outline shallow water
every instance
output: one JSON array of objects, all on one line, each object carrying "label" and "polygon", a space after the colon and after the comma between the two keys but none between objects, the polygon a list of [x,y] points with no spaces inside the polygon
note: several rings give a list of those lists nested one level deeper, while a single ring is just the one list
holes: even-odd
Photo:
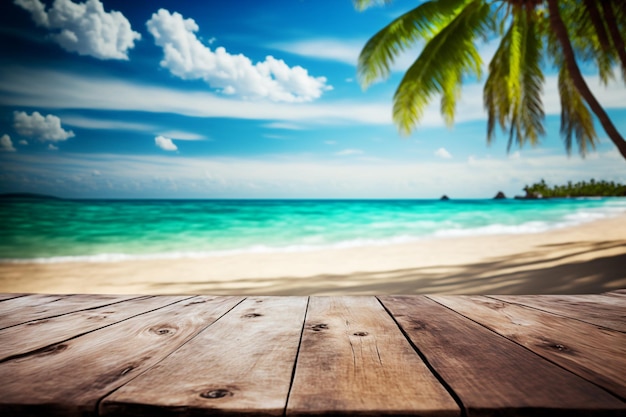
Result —
[{"label": "shallow water", "polygon": [[564,199],[525,201],[513,200],[180,200],[47,200],[17,199],[0,202],[0,215],[3,221],[0,244],[0,260],[7,262],[105,261],[109,260],[198,257],[247,252],[303,251],[324,248],[382,245],[451,236],[469,236],[491,234],[535,233],[582,223],[626,212],[626,199],[604,198],[600,199]]}]

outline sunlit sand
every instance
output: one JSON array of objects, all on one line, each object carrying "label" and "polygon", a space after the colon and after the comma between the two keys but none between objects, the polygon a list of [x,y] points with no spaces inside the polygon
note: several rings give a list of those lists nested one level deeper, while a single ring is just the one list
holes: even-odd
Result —
[{"label": "sunlit sand", "polygon": [[77,262],[42,264],[22,264],[0,263],[0,292],[160,294],[250,294],[263,295],[418,294],[425,293],[460,294],[484,294],[597,293],[626,287],[626,214],[577,226],[533,234],[446,238],[429,240],[408,244],[289,253],[243,254],[195,259],[157,260],[141,260],[114,262]]}]

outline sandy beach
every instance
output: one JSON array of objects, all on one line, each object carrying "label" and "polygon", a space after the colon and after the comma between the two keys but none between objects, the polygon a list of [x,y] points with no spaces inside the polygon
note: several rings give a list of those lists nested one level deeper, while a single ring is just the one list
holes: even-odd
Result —
[{"label": "sandy beach", "polygon": [[599,293],[626,287],[626,214],[544,233],[432,239],[408,244],[288,253],[244,254],[194,259],[171,259],[109,262],[25,263],[0,263],[0,292],[54,293],[180,294],[336,295],[405,294],[439,293],[444,294],[551,294]]}]

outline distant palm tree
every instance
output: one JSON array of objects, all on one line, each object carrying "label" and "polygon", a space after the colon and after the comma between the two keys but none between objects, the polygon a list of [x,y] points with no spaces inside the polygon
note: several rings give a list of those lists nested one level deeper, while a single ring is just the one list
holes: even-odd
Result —
[{"label": "distant palm tree", "polygon": [[[544,83],[543,62],[551,62],[559,69],[558,84],[561,102],[561,134],[569,154],[574,137],[582,155],[595,146],[597,139],[590,110],[594,113],[622,155],[626,160],[626,143],[588,87],[576,61],[595,62],[604,85],[614,77],[613,66],[621,66],[622,77],[626,82],[626,51],[622,34],[626,32],[626,2],[607,0],[433,0],[423,3],[393,21],[373,36],[362,49],[358,64],[359,81],[366,88],[374,81],[388,76],[391,64],[399,54],[418,42],[425,42],[422,51],[405,74],[395,93],[393,101],[393,119],[401,133],[408,134],[420,122],[426,107],[435,96],[441,96],[441,112],[447,125],[453,124],[456,106],[464,78],[471,75],[481,79],[483,65],[477,46],[478,42],[500,37],[500,43],[489,65],[483,96],[484,105],[488,113],[487,142],[494,141],[496,123],[509,134],[508,147],[515,143],[521,146],[527,142],[537,144],[544,131],[544,111],[541,95]],[[391,0],[355,0],[356,7],[361,10],[375,3],[389,3]]]}]

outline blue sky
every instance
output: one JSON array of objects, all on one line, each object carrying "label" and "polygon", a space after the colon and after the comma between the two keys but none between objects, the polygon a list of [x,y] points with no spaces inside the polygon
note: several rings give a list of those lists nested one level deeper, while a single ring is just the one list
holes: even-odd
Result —
[{"label": "blue sky", "polygon": [[[486,117],[482,107],[482,83],[470,79],[465,84],[453,129],[445,128],[435,100],[420,126],[408,137],[400,136],[391,120],[391,99],[398,82],[419,49],[399,57],[390,78],[363,90],[356,79],[356,58],[367,39],[397,15],[415,6],[414,2],[399,0],[390,5],[357,12],[350,0],[329,3],[310,0],[236,1],[218,2],[178,1],[17,0],[2,2],[0,13],[0,192],[36,192],[76,198],[437,198],[443,194],[458,198],[487,198],[501,190],[509,195],[520,194],[523,185],[544,178],[551,183],[593,178],[626,181],[625,164],[598,124],[597,130],[601,140],[597,150],[583,159],[575,151],[568,157],[559,136],[559,105],[554,71],[546,67],[545,103],[547,133],[540,147],[506,150],[507,137],[501,134],[492,146],[486,145]],[[626,89],[620,80],[602,88],[592,69],[586,71],[588,82],[622,134],[626,131]],[[490,41],[480,48],[486,66],[497,44]]]}]

